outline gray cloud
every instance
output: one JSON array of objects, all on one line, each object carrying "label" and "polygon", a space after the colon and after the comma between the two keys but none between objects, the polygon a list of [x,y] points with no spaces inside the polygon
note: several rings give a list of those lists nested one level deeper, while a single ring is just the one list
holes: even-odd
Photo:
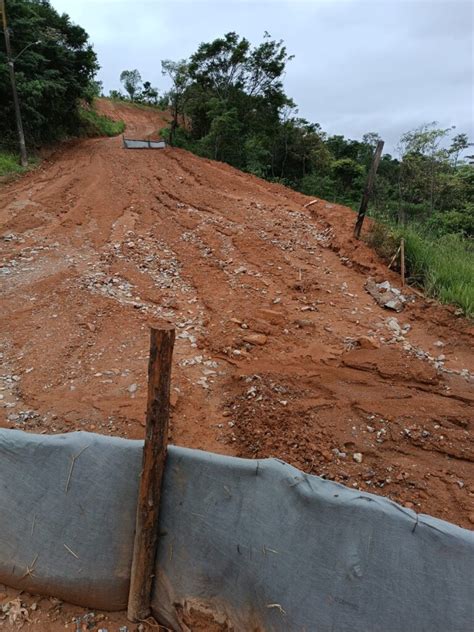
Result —
[{"label": "gray cloud", "polygon": [[119,87],[119,73],[125,68],[138,68],[143,76],[162,91],[168,86],[161,74],[160,60],[167,58],[177,59],[189,56],[202,41],[208,41],[232,30],[258,44],[266,29],[275,38],[285,40],[288,51],[296,57],[288,65],[284,83],[287,92],[298,105],[300,115],[321,125],[328,133],[339,133],[352,138],[360,138],[366,131],[377,131],[386,141],[387,150],[392,151],[402,132],[435,119],[444,127],[456,125],[457,131],[466,131],[474,141],[473,110],[473,3],[463,0],[271,0],[256,2],[226,0],[214,1],[176,0],[135,1],[109,0],[51,0],[56,9],[67,13],[88,31],[102,66],[99,76],[106,90]]}]

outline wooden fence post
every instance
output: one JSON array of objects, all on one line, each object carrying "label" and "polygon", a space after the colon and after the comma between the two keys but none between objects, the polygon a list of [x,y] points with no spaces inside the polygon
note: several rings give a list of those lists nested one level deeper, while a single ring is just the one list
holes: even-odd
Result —
[{"label": "wooden fence post", "polygon": [[404,238],[401,238],[400,249],[400,255],[401,273],[401,277],[402,287],[404,287],[405,283],[405,249]]},{"label": "wooden fence post", "polygon": [[170,404],[169,400],[170,392],[172,357],[175,337],[174,329],[159,329],[151,328],[150,349],[148,372],[148,393],[146,423],[146,432],[136,518],[136,525],[127,616],[129,620],[134,622],[145,619],[149,616],[151,595],[158,541],[158,521],[162,479],[166,456]]},{"label": "wooden fence post", "polygon": [[379,165],[384,144],[384,140],[379,140],[377,144],[370,169],[368,175],[356,223],[354,229],[354,237],[359,239],[368,204],[372,191],[375,180],[376,173]]}]

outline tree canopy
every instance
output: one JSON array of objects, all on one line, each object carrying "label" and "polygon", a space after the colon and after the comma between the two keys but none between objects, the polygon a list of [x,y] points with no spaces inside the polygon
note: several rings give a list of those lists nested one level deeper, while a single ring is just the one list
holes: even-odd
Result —
[{"label": "tree canopy", "polygon": [[120,76],[120,80],[129,96],[132,101],[133,101],[136,94],[139,90],[142,83],[142,79],[138,69],[133,70],[123,70]]},{"label": "tree canopy", "polygon": [[[16,78],[21,107],[21,111],[27,142],[37,145],[55,140],[76,130],[78,102],[82,99],[90,100],[93,95],[92,81],[99,67],[96,55],[83,28],[72,23],[68,15],[59,13],[45,0],[9,0],[7,4],[8,20],[13,58],[17,57],[15,61]],[[0,36],[0,143],[6,147],[16,146],[15,121],[4,39]]]}]

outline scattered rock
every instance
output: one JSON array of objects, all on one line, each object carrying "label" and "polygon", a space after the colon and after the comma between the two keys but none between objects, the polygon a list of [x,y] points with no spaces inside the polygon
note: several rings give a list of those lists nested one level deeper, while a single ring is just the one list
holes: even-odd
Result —
[{"label": "scattered rock", "polygon": [[353,454],[353,460],[358,463],[362,463],[363,459],[363,455],[359,452],[357,452]]},{"label": "scattered rock", "polygon": [[285,320],[284,314],[276,310],[262,308],[262,309],[258,310],[258,316],[263,320],[267,321],[273,325],[280,325],[284,324]]},{"label": "scattered rock", "polygon": [[267,336],[263,334],[255,333],[253,334],[249,334],[243,337],[244,341],[253,345],[265,345],[267,341]]},{"label": "scattered rock", "polygon": [[399,312],[403,310],[406,299],[397,288],[391,286],[389,282],[385,281],[381,283],[377,283],[370,276],[365,285],[365,288],[368,292],[380,306]]},{"label": "scattered rock", "polygon": [[356,340],[357,346],[358,346],[363,349],[374,349],[379,348],[379,346],[377,342],[372,338],[365,336],[361,336]]},{"label": "scattered rock", "polygon": [[199,378],[196,383],[206,390],[210,388],[209,384],[207,381],[207,377],[203,376],[204,377]]},{"label": "scattered rock", "polygon": [[386,319],[386,324],[389,329],[397,336],[401,335],[402,331],[397,319],[393,317]]},{"label": "scattered rock", "polygon": [[138,389],[138,385],[135,383],[134,383],[130,385],[127,390],[128,390],[130,394],[134,394],[137,390]]}]

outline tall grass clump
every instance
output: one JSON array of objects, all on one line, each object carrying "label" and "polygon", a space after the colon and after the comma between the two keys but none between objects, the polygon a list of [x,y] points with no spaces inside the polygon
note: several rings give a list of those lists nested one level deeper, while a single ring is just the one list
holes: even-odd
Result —
[{"label": "tall grass clump", "polygon": [[22,174],[36,167],[40,161],[37,155],[33,153],[29,153],[28,158],[28,164],[25,168],[20,165],[20,159],[19,155],[13,152],[0,149],[0,176],[4,182],[9,180],[9,179]]},{"label": "tall grass clump", "polygon": [[19,162],[19,158],[16,154],[9,152],[0,151],[0,176],[3,176],[23,173],[26,169],[21,166]]},{"label": "tall grass clump", "polygon": [[445,303],[458,305],[468,317],[474,317],[474,242],[456,234],[437,236],[419,225],[391,226],[375,221],[367,240],[385,260],[391,259],[399,245],[402,237],[405,241],[405,257],[408,282],[422,287],[427,294]]}]

